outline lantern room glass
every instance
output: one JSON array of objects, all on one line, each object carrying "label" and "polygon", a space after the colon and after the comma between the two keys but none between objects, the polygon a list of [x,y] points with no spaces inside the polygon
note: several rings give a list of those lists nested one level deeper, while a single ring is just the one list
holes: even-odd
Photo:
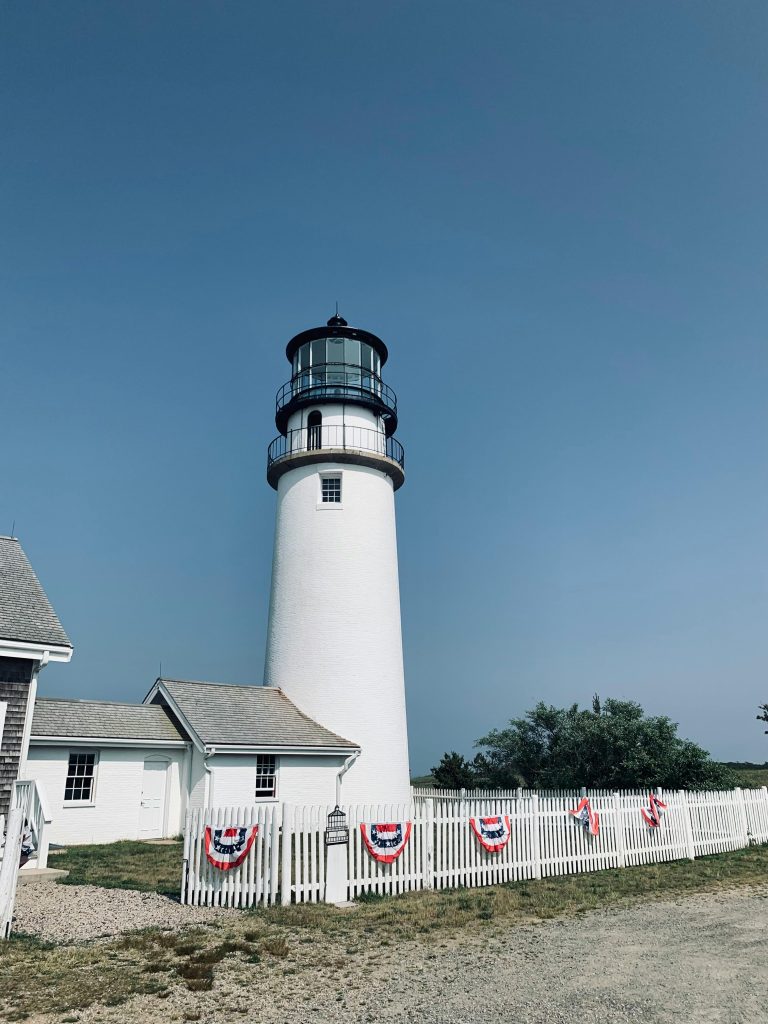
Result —
[{"label": "lantern room glass", "polygon": [[331,387],[335,389],[348,387],[357,391],[361,389],[381,394],[380,369],[380,355],[369,345],[356,339],[332,337],[316,339],[299,347],[293,357],[293,393],[297,394],[308,389]]}]

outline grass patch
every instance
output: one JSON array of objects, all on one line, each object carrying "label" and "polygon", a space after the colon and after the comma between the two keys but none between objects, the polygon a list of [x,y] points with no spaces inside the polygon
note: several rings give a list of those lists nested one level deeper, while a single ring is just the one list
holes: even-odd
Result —
[{"label": "grass patch", "polygon": [[281,936],[278,936],[262,941],[261,950],[275,957],[282,958],[286,957],[290,953],[290,948],[285,938]]},{"label": "grass patch", "polygon": [[174,897],[179,896],[182,862],[183,844],[159,845],[130,841],[122,841],[110,844],[69,847],[55,857],[55,867],[68,870],[71,874],[59,884],[91,884],[109,888],[120,888],[157,892]]},{"label": "grass patch", "polygon": [[756,767],[754,768],[739,768],[734,770],[738,780],[738,785],[748,788],[759,788],[764,786],[768,786],[768,768],[764,767]]}]

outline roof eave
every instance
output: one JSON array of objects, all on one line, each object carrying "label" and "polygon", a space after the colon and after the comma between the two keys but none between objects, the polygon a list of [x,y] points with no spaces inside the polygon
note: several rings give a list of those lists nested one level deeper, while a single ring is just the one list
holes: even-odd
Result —
[{"label": "roof eave", "polygon": [[71,746],[75,745],[90,746],[150,748],[167,748],[180,749],[190,746],[190,742],[182,739],[171,740],[169,739],[125,738],[90,736],[79,736],[47,735],[33,733],[30,738],[30,744],[52,746]]},{"label": "roof eave", "polygon": [[60,662],[67,663],[71,660],[73,652],[72,646],[56,644],[35,643],[18,639],[0,638],[0,655],[8,657],[14,657],[39,661],[44,664],[50,662]]},{"label": "roof eave", "polygon": [[333,755],[348,756],[351,752],[362,749],[357,746],[342,746],[332,745],[316,746],[296,744],[287,745],[265,744],[239,744],[207,742],[205,746],[207,752],[235,754],[241,753],[246,754],[289,754],[333,756]]}]

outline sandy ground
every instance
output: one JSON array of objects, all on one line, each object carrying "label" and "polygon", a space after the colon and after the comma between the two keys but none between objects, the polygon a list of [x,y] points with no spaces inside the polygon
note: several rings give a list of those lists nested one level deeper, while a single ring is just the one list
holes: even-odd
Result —
[{"label": "sandy ground", "polygon": [[141,995],[116,1008],[94,1007],[78,1015],[77,1020],[147,1024],[161,1014],[165,1020],[244,1021],[266,1024],[330,1021],[442,1024],[446,1022],[540,1024],[611,1022],[756,1024],[768,1020],[768,886],[745,887],[585,915],[576,919],[505,928],[502,922],[490,922],[475,933],[450,939],[437,938],[377,949],[374,936],[355,952],[329,945],[319,962],[317,949],[297,945],[288,959],[268,968],[236,960],[221,966],[212,992],[192,993],[177,985],[166,1000]]}]

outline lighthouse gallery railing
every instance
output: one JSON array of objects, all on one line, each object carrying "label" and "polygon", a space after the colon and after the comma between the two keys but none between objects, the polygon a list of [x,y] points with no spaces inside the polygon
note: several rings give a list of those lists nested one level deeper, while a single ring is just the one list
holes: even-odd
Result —
[{"label": "lighthouse gallery railing", "polygon": [[298,373],[278,390],[276,398],[276,414],[296,398],[323,399],[329,398],[375,400],[396,415],[397,411],[397,399],[394,391],[373,372],[362,367],[336,363],[327,363]]},{"label": "lighthouse gallery railing", "polygon": [[268,468],[275,462],[292,455],[322,449],[336,449],[377,453],[394,461],[404,468],[404,450],[400,442],[380,431],[349,425],[319,425],[290,430],[274,439],[268,450]]}]

